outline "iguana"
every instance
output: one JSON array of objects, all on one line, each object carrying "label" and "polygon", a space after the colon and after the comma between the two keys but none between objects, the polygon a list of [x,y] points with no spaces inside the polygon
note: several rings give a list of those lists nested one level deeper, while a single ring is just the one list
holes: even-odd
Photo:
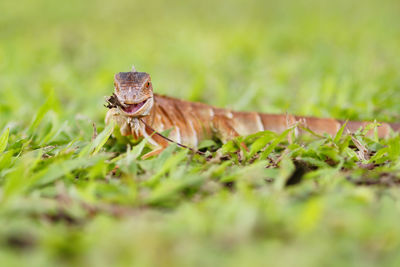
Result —
[{"label": "iguana", "polygon": [[[138,72],[134,69],[130,72],[121,72],[116,74],[114,78],[114,94],[108,98],[108,111],[105,120],[107,125],[113,119],[119,127],[122,136],[131,136],[135,139],[145,138],[155,149],[144,156],[146,158],[158,154],[169,145],[169,141],[154,131],[161,132],[171,129],[169,138],[180,144],[190,147],[196,148],[201,140],[217,138],[224,143],[231,139],[241,135],[247,135],[266,130],[277,132],[282,132],[294,125],[302,126],[294,129],[296,134],[301,134],[306,128],[316,133],[335,135],[345,122],[345,131],[354,132],[369,123],[367,122],[337,120],[330,118],[305,117],[289,115],[267,114],[255,112],[243,112],[214,107],[203,103],[186,101],[153,93],[153,88],[150,75],[144,72]],[[381,123],[376,132],[380,138],[387,137],[391,131],[400,131],[400,124]],[[371,130],[369,134],[374,134]]]}]

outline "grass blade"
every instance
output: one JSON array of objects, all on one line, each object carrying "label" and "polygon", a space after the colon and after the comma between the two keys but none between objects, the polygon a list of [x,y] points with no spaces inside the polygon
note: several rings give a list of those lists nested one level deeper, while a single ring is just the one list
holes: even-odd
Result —
[{"label": "grass blade", "polygon": [[0,137],[0,153],[4,152],[6,148],[8,142],[9,132],[9,128],[8,128],[4,130]]}]

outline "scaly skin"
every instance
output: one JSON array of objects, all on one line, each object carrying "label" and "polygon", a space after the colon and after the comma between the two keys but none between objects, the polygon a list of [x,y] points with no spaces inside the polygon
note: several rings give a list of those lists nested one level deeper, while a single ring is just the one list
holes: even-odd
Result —
[{"label": "scaly skin", "polygon": [[[252,112],[239,112],[215,107],[201,103],[185,101],[152,93],[153,89],[149,73],[136,72],[133,68],[133,72],[121,72],[115,75],[114,83],[115,89],[114,93],[120,104],[110,109],[106,116],[106,123],[115,120],[120,129],[122,135],[126,136],[131,135],[136,139],[146,138],[154,147],[153,151],[145,155],[145,158],[158,154],[169,145],[168,141],[159,136],[153,134],[152,130],[142,123],[139,118],[155,130],[159,132],[171,129],[169,137],[179,143],[195,148],[203,140],[217,138],[224,143],[229,140],[240,135],[247,135],[266,130],[274,131],[279,133],[296,124],[302,126],[296,128],[296,133],[302,134],[302,128],[307,128],[318,134],[327,133],[334,136],[345,121],[328,118],[302,117],[298,116],[267,114]],[[400,131],[400,124],[381,123],[377,131],[380,138],[387,137],[391,131]],[[369,123],[363,122],[349,121],[346,125],[345,131],[354,132]],[[372,130],[369,134],[373,134]]]}]

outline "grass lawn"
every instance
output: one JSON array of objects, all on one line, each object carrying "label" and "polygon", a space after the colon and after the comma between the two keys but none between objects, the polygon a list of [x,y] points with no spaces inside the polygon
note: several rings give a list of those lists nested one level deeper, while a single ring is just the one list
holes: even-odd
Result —
[{"label": "grass lawn", "polygon": [[394,134],[388,139],[367,138],[362,130],[353,135],[341,131],[334,137],[309,135],[294,139],[292,130],[280,135],[267,132],[241,138],[251,150],[238,157],[236,141],[222,146],[208,142],[204,144],[214,158],[208,161],[183,149],[171,146],[158,157],[141,161],[140,156],[149,150],[144,141],[138,144],[112,134],[113,128],[104,126],[104,96],[112,94],[114,73],[130,70],[132,63],[138,70],[150,73],[157,93],[234,109],[358,120],[400,122],[400,2],[396,0],[335,1],[321,0],[279,1],[229,0],[145,1],[78,1],[25,0],[0,2],[0,259],[1,266],[130,266],[359,266],[398,266],[400,243],[400,135]]}]

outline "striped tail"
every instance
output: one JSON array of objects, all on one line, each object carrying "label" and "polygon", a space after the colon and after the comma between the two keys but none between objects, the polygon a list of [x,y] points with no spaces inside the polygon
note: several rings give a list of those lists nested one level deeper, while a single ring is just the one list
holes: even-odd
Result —
[{"label": "striped tail", "polygon": [[[304,129],[309,129],[314,132],[321,135],[327,133],[333,136],[340,130],[342,126],[346,123],[344,131],[346,133],[348,132],[353,133],[373,122],[348,121],[329,118],[322,118],[275,114],[267,114],[252,112],[234,112],[234,120],[236,121],[236,125],[246,125],[243,130],[243,134],[248,134],[261,130],[268,130],[276,132],[282,132],[294,125],[298,125],[297,129],[300,134],[306,130]],[[400,132],[400,123],[379,123],[377,130],[378,137],[383,138],[388,137],[392,131],[396,132]],[[375,131],[372,129],[367,134],[367,136],[373,136]]]}]

